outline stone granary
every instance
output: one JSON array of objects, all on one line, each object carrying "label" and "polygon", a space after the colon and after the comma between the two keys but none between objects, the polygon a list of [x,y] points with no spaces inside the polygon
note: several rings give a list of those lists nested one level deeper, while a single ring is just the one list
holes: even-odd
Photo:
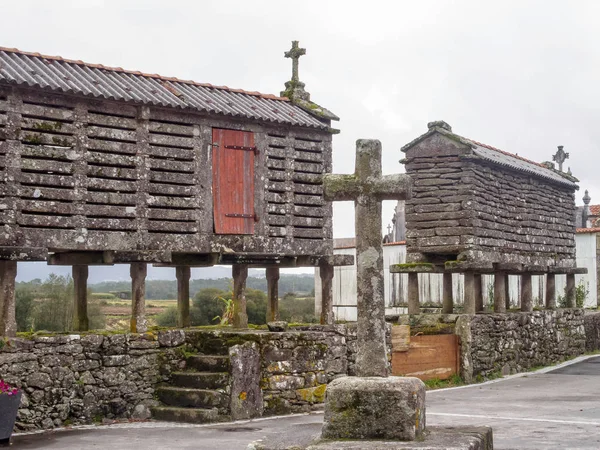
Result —
[{"label": "stone granary", "polygon": [[[144,284],[147,263],[176,267],[179,295],[179,326],[189,326],[189,268],[231,263],[233,270],[237,327],[246,326],[244,289],[248,266],[266,267],[270,295],[268,319],[277,319],[277,285],[279,267],[321,266],[326,289],[333,274],[331,204],[323,199],[322,174],[331,171],[332,134],[331,121],[339,118],[313,102],[298,78],[298,58],[305,52],[295,43],[285,56],[293,59],[293,75],[281,97],[141,73],[0,47],[0,227],[0,300],[0,335],[14,335],[14,285],[17,261],[44,261],[57,265],[72,265],[76,296],[75,330],[87,330],[86,284],[89,265],[131,263],[133,301],[131,331],[145,331]],[[323,321],[332,321],[329,305],[324,309]]]},{"label": "stone granary", "polygon": [[575,273],[585,273],[585,269],[576,268],[575,252],[574,193],[578,188],[575,177],[562,171],[562,164],[568,156],[560,147],[553,159],[559,163],[559,170],[550,162],[539,164],[518,156],[455,134],[446,122],[429,122],[427,132],[402,148],[407,173],[414,180],[413,197],[406,202],[407,264],[392,266],[391,272],[409,272],[409,314],[419,313],[418,272],[442,272],[444,276],[444,312],[451,313],[453,309],[451,273],[463,273],[465,282],[464,312],[472,314],[483,310],[480,274],[495,273],[494,294],[494,311],[503,312],[507,307],[507,274],[520,275],[522,279],[521,310],[532,311],[531,275],[547,275],[546,308],[554,308],[556,299],[554,278],[556,274],[567,274],[567,304],[574,307]]}]

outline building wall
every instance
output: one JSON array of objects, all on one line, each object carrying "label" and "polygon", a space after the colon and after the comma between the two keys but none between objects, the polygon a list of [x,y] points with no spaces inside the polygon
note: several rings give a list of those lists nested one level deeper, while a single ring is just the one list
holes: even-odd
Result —
[{"label": "building wall", "polygon": [[[12,182],[0,185],[0,224],[4,231],[0,237],[0,247],[71,249],[81,250],[168,251],[187,253],[236,252],[281,253],[291,255],[329,254],[331,247],[331,204],[324,202],[321,174],[331,171],[331,134],[323,131],[272,125],[232,118],[54,94],[30,89],[0,87],[0,177]],[[258,153],[255,158],[255,209],[257,216],[254,235],[214,235],[213,229],[212,166],[212,128],[223,128],[253,132]]]},{"label": "building wall", "polygon": [[[383,245],[386,314],[407,313],[402,305],[407,303],[407,292],[408,274],[389,274],[389,265],[406,262],[406,246],[402,244]],[[576,236],[577,266],[587,268],[589,273],[585,275],[576,275],[576,284],[586,287],[589,292],[585,300],[584,307],[595,307],[597,303],[597,268],[596,247],[597,233],[578,233]],[[351,266],[335,267],[333,285],[334,313],[337,320],[356,321],[356,266]],[[422,304],[441,304],[442,300],[443,279],[441,274],[419,274],[420,297]],[[545,276],[533,276],[532,277],[532,287],[534,303],[538,307],[545,303]],[[482,275],[484,305],[491,305],[494,301],[490,296],[493,292],[493,275]],[[520,296],[520,276],[509,276],[509,288],[511,303],[516,307]],[[453,293],[456,304],[460,305],[463,301],[463,277],[459,274],[453,274]],[[318,269],[315,271],[315,308],[320,314],[321,296]],[[556,275],[557,296],[564,296],[566,285],[566,275]],[[334,249],[334,254],[355,254],[355,248]]]}]

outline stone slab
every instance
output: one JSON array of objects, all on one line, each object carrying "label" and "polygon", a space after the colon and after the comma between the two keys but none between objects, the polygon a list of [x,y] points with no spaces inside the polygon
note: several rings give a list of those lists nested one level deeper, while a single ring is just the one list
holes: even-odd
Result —
[{"label": "stone slab", "polygon": [[342,377],[334,380],[328,385],[325,406],[325,413],[322,437],[326,439],[388,439],[409,441],[419,438],[425,429],[425,386],[422,381],[416,378],[408,377]]},{"label": "stone slab", "polygon": [[429,427],[425,432],[423,438],[417,441],[399,441],[377,440],[370,441],[366,440],[345,440],[341,441],[318,439],[307,445],[301,440],[289,441],[287,445],[281,440],[271,442],[270,438],[252,443],[246,449],[251,450],[443,450],[493,450],[493,433],[491,427],[471,427],[461,426],[459,427]]}]

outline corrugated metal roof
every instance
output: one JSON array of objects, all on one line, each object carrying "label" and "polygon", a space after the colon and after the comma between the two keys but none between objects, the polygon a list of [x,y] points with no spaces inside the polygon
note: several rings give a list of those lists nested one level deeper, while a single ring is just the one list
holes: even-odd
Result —
[{"label": "corrugated metal roof", "polygon": [[563,176],[559,173],[547,168],[542,165],[514,154],[509,153],[488,145],[468,139],[465,139],[472,144],[473,151],[476,155],[492,162],[519,170],[527,172],[564,184],[577,187],[576,183]]},{"label": "corrugated metal roof", "polygon": [[286,98],[229,88],[225,86],[217,86],[138,72],[92,64],[50,56],[24,52],[14,49],[0,47],[0,82],[23,85],[67,93],[105,99],[185,109],[193,109],[199,111],[289,125],[325,129],[329,126],[291,102]]}]

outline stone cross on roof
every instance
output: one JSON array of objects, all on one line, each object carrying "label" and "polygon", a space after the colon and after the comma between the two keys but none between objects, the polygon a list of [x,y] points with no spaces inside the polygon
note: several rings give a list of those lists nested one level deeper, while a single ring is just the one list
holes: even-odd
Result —
[{"label": "stone cross on roof", "polygon": [[407,175],[399,174],[382,176],[381,143],[377,140],[358,140],[356,144],[356,160],[355,173],[347,175],[325,174],[323,179],[325,199],[329,201],[355,201],[356,260],[357,270],[357,328],[358,336],[357,343],[356,376],[388,376],[388,362],[386,350],[384,285],[382,239],[382,201],[406,199],[410,197],[411,181]]},{"label": "stone cross on roof", "polygon": [[558,170],[562,172],[563,164],[565,160],[569,158],[569,154],[568,152],[564,152],[562,144],[561,146],[558,146],[558,150],[556,154],[553,155],[553,161],[554,161],[558,163]]},{"label": "stone cross on roof", "polygon": [[299,41],[292,41],[292,48],[288,51],[283,54],[287,58],[291,58],[293,63],[292,68],[292,76],[291,80],[297,82],[299,81],[298,69],[299,65],[299,60],[300,56],[306,55],[306,49],[298,47]]}]

